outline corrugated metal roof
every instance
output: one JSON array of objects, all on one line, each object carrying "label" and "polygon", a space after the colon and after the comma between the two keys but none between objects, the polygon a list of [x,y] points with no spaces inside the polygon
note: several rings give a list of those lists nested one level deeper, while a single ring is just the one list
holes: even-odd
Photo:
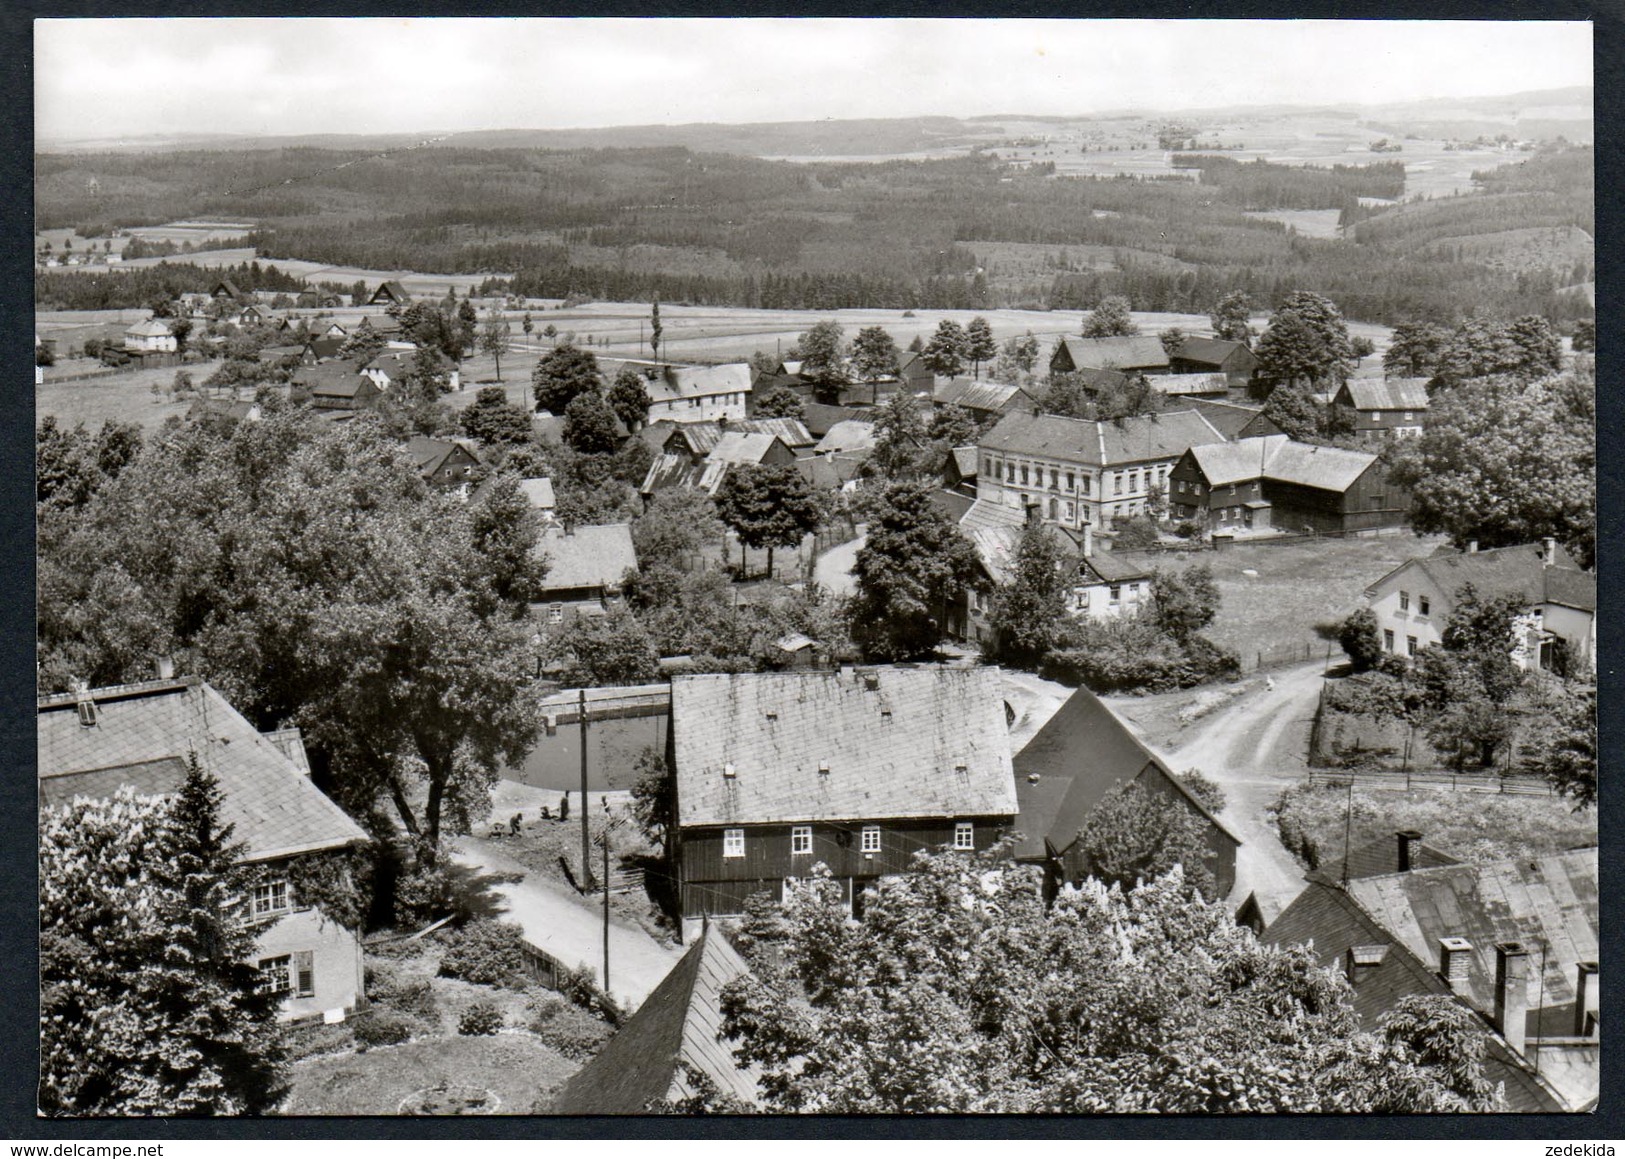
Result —
[{"label": "corrugated metal roof", "polygon": [[203,767],[217,778],[223,793],[222,818],[235,826],[234,838],[246,843],[245,860],[258,860],[366,842],[366,834],[336,805],[311,784],[272,740],[262,735],[210,686],[196,678],[141,683],[95,690],[95,725],[81,725],[74,693],[39,698],[37,716],[38,771],[43,802],[52,803],[77,794],[103,797],[125,782],[147,791],[166,792],[178,785],[188,756],[195,752]]},{"label": "corrugated metal roof", "polygon": [[954,378],[936,385],[933,391],[933,401],[940,405],[957,405],[967,409],[987,412],[1000,411],[1019,395],[1030,405],[1033,401],[1018,385]]},{"label": "corrugated metal roof", "polygon": [[835,672],[708,675],[674,678],[672,728],[678,790],[677,822],[681,828],[756,823],[926,817],[941,818],[1014,815],[1016,800],[998,668],[891,667]]}]

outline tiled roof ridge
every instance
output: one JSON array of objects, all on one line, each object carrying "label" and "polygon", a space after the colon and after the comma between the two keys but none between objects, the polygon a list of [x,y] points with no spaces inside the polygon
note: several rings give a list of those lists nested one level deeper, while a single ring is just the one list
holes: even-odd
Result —
[{"label": "tiled roof ridge", "polygon": [[[106,686],[89,690],[92,699],[98,702],[127,699],[142,696],[155,695],[199,686],[204,682],[200,676],[191,675],[179,677],[154,679]],[[77,704],[78,692],[69,691],[39,695],[37,705],[39,711]]]}]

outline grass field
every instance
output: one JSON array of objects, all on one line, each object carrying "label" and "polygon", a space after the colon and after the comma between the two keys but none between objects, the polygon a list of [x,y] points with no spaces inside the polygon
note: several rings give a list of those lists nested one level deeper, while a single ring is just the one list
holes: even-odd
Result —
[{"label": "grass field", "polygon": [[1340,620],[1364,603],[1364,589],[1405,560],[1430,553],[1442,540],[1405,533],[1370,538],[1326,539],[1275,545],[1241,545],[1222,551],[1151,557],[1152,564],[1171,570],[1206,564],[1212,568],[1222,597],[1217,619],[1207,633],[1215,642],[1238,651],[1249,668],[1258,652],[1283,651],[1309,644],[1324,648],[1326,642],[1316,635],[1315,625]]},{"label": "grass field", "polygon": [[173,381],[178,370],[184,370],[200,383],[218,368],[219,362],[206,362],[183,367],[152,368],[76,382],[50,383],[36,386],[36,421],[47,415],[55,415],[59,425],[71,427],[82,421],[93,432],[108,420],[137,423],[149,432],[155,430],[171,415],[184,415],[191,404],[190,400],[173,401],[167,391],[157,397],[150,391],[154,383],[166,387]]},{"label": "grass field", "polygon": [[557,1090],[580,1066],[526,1032],[513,1032],[490,1036],[451,1036],[374,1049],[365,1052],[303,1061],[293,1066],[293,1088],[283,1113],[291,1115],[394,1115],[406,1096],[441,1083],[490,1089],[501,1099],[497,1114],[528,1114],[540,1099]]}]

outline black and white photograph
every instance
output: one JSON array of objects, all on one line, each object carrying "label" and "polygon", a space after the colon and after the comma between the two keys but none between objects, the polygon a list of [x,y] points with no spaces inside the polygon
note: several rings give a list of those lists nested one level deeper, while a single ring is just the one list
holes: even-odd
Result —
[{"label": "black and white photograph", "polygon": [[581,1116],[801,1116],[1457,1116],[1596,1112],[1600,1097],[1596,216],[1592,24],[1582,21],[182,17],[37,19],[32,53],[38,918],[38,1050],[39,1118],[534,1116],[539,1135]]}]

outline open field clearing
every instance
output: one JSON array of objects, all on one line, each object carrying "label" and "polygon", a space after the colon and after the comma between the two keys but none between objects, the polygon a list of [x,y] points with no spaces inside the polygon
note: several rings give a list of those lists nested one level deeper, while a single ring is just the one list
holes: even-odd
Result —
[{"label": "open field clearing", "polygon": [[1326,239],[1333,239],[1339,236],[1340,211],[1335,209],[1318,210],[1247,211],[1246,216],[1258,219],[1276,221],[1288,226],[1303,236]]},{"label": "open field clearing", "polygon": [[1211,567],[1222,596],[1217,618],[1206,634],[1218,644],[1235,649],[1249,667],[1257,653],[1289,649],[1315,641],[1325,648],[1314,632],[1317,624],[1341,620],[1364,603],[1364,589],[1405,560],[1431,553],[1443,540],[1439,537],[1421,537],[1407,531],[1398,534],[1364,538],[1306,540],[1288,544],[1240,544],[1227,550],[1151,557],[1148,562],[1171,571],[1204,564]]},{"label": "open field clearing", "polygon": [[167,388],[182,369],[200,383],[221,366],[219,362],[205,362],[187,366],[137,370],[84,381],[45,384],[35,387],[36,421],[53,414],[59,425],[71,428],[82,421],[92,432],[108,421],[134,422],[149,432],[156,430],[171,415],[184,416],[191,404],[190,399],[175,402],[167,392],[155,396],[151,391],[154,384]]}]

